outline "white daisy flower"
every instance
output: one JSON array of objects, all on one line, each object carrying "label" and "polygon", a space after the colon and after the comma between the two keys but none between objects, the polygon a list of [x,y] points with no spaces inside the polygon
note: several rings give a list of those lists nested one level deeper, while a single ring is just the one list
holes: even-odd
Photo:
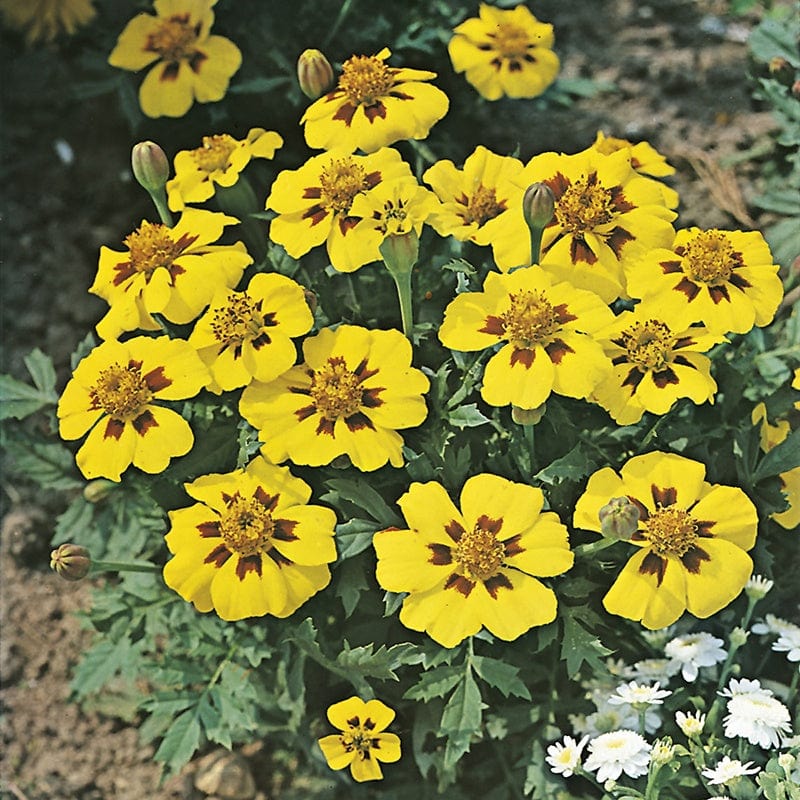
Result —
[{"label": "white daisy flower", "polygon": [[657,682],[666,684],[680,669],[680,664],[668,658],[650,658],[636,662],[629,670],[629,674],[622,676],[636,680],[646,682]]},{"label": "white daisy flower", "polygon": [[651,746],[641,735],[631,730],[618,730],[603,734],[590,741],[588,746],[589,754],[584,764],[586,771],[597,772],[596,777],[601,784],[608,780],[617,780],[623,772],[631,778],[639,777],[648,773]]},{"label": "white daisy flower", "polygon": [[722,647],[723,641],[705,632],[676,636],[665,645],[665,654],[680,666],[684,680],[692,682],[697,678],[699,668],[712,666],[725,660],[727,653]]},{"label": "white daisy flower", "polygon": [[793,630],[788,630],[780,635],[778,639],[772,644],[772,650],[778,652],[787,652],[787,659],[791,662],[795,662],[800,661],[800,628]]},{"label": "white daisy flower", "polygon": [[654,685],[640,684],[634,681],[618,686],[615,693],[608,698],[609,705],[629,705],[638,711],[650,705],[659,705],[663,703],[663,698],[667,697],[673,693],[668,690],[659,689],[660,685],[657,681]]},{"label": "white daisy flower", "polygon": [[548,754],[545,759],[550,766],[552,772],[569,778],[580,765],[582,751],[590,737],[584,736],[578,743],[573,737],[566,735],[562,742],[557,742],[547,747]]},{"label": "white daisy flower", "polygon": [[733,760],[725,755],[716,767],[702,770],[702,774],[708,781],[709,785],[723,785],[741,776],[757,774],[760,770],[760,767],[753,767],[753,762],[748,762],[744,764],[738,760]]},{"label": "white daisy flower", "polygon": [[753,574],[747,582],[744,588],[745,592],[749,598],[757,600],[763,599],[774,586],[774,582],[759,575]]},{"label": "white daisy flower", "polygon": [[764,620],[756,623],[752,627],[752,632],[761,635],[783,635],[790,632],[800,632],[800,627],[790,622],[772,614],[766,614]]},{"label": "white daisy flower", "polygon": [[729,686],[719,694],[728,698],[727,705],[728,715],[723,719],[724,735],[730,738],[740,737],[745,738],[752,744],[767,749],[779,747],[782,740],[791,735],[791,720],[788,708],[776,698],[770,690],[762,688],[758,680],[740,679],[731,679]]},{"label": "white daisy flower", "polygon": [[703,731],[706,719],[706,714],[697,711],[688,713],[681,711],[676,711],[675,718],[676,723],[685,736],[690,737],[698,735]]}]

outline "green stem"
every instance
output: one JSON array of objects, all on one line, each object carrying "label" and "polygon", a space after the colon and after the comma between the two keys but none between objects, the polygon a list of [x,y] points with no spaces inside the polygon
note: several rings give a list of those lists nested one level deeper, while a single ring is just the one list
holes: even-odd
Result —
[{"label": "green stem", "polygon": [[544,228],[533,227],[530,229],[531,251],[531,265],[535,265],[539,263],[542,238]]},{"label": "green stem", "polygon": [[172,227],[174,223],[172,216],[167,203],[167,196],[165,188],[163,186],[156,190],[148,190],[148,193],[156,208],[162,223],[168,227]]},{"label": "green stem", "polygon": [[102,561],[92,560],[91,572],[128,572],[159,573],[162,571],[162,567],[149,563],[124,562]]},{"label": "green stem", "polygon": [[398,272],[394,270],[389,270],[396,285],[400,306],[403,331],[406,337],[410,338],[413,328],[413,313],[411,287],[411,271]]},{"label": "green stem", "polygon": [[646,737],[646,708],[643,708],[638,711],[638,716],[639,732],[642,737]]},{"label": "green stem", "polygon": [[581,557],[592,556],[596,553],[605,549],[620,541],[616,539],[602,538],[596,541],[581,545],[573,549],[574,555]]},{"label": "green stem", "polygon": [[267,253],[266,240],[266,235],[261,223],[250,215],[261,210],[261,206],[249,181],[244,175],[240,175],[238,181],[231,187],[216,186],[215,199],[220,210],[235,217],[240,220],[240,231],[248,250],[253,257],[256,263],[262,263],[266,258]]}]

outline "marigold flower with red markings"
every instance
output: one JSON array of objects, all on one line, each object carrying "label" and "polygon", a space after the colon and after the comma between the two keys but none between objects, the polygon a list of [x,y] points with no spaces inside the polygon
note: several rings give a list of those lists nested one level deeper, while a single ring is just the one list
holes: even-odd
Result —
[{"label": "marigold flower with red markings", "polygon": [[77,29],[89,23],[97,15],[92,0],[0,0],[0,10],[3,16],[3,22],[11,28],[25,32],[25,37],[28,45],[43,41],[50,42],[57,38],[60,34],[73,35]]},{"label": "marigold flower with red markings", "polygon": [[240,174],[253,158],[273,158],[277,149],[283,145],[283,139],[278,133],[260,128],[251,128],[244,139],[238,141],[228,134],[219,134],[203,137],[201,147],[178,152],[174,159],[175,177],[166,184],[169,208],[175,211],[183,210],[186,204],[203,203],[215,194],[217,186],[227,188],[237,183]]},{"label": "marigold flower with red markings", "polygon": [[246,290],[239,292],[222,290],[215,295],[207,312],[198,320],[188,341],[198,352],[214,379],[208,388],[216,394],[247,385],[253,380],[270,382],[295,364],[297,353],[292,339],[308,332],[313,324],[313,316],[306,300],[303,287],[288,277],[275,273],[259,273],[252,278]]},{"label": "marigold flower with red markings", "polygon": [[590,477],[585,491],[576,504],[573,523],[576,528],[600,532],[599,510],[613,497],[625,496],[640,509],[638,528],[629,541],[640,550],[631,557],[604,598],[603,605],[609,613],[640,621],[648,629],[660,629],[674,623],[687,611],[697,617],[706,618],[724,608],[740,594],[753,571],[753,563],[747,552],[755,543],[758,524],[757,510],[742,489],[705,482],[705,465],[675,454],[653,452],[629,459],[618,473],[607,466]]},{"label": "marigold flower with red markings", "polygon": [[439,482],[416,483],[397,501],[410,528],[406,530],[390,529],[376,533],[373,540],[378,559],[376,575],[380,585],[388,591],[407,592],[399,619],[409,629],[424,631],[444,647],[452,647],[485,627],[492,635],[507,641],[516,639],[531,628],[554,621],[558,603],[554,592],[538,579],[562,574],[573,566],[574,556],[569,547],[567,530],[554,512],[542,511],[544,499],[542,490],[487,473],[469,478],[461,491],[459,511]]},{"label": "marigold flower with red markings", "polygon": [[717,229],[704,230],[694,227],[677,231],[672,244],[666,247],[661,245],[626,265],[628,293],[634,298],[656,299],[660,306],[679,316],[684,325],[700,322],[712,331],[746,333],[754,326],[764,327],[772,321],[783,296],[783,286],[778,274],[779,266],[774,263],[769,247],[760,232],[725,231]]},{"label": "marigold flower with red markings", "polygon": [[460,293],[446,308],[444,321],[439,331],[440,341],[450,349],[469,352],[482,350],[503,342],[502,348],[490,358],[484,370],[481,395],[486,402],[495,406],[512,405],[526,410],[540,407],[552,392],[571,397],[586,398],[611,370],[611,363],[591,334],[612,322],[613,314],[604,302],[594,293],[577,289],[566,283],[553,284],[549,276],[537,265],[507,274],[489,273],[481,291]]},{"label": "marigold flower with red markings", "polygon": [[241,415],[259,430],[265,456],[276,463],[291,459],[294,463],[315,466],[327,464],[342,455],[347,455],[358,470],[372,471],[389,463],[397,467],[403,466],[402,438],[397,430],[419,426],[428,413],[422,395],[429,389],[429,381],[421,371],[411,366],[412,350],[409,341],[397,330],[368,330],[359,326],[341,325],[336,330],[324,329],[303,342],[304,363],[291,369],[270,383],[252,382],[243,392],[240,403]]},{"label": "marigold flower with red markings", "polygon": [[343,150],[330,151],[311,158],[300,169],[281,171],[273,183],[266,205],[279,214],[270,224],[269,236],[271,240],[283,246],[292,258],[299,258],[316,246],[325,243],[332,266],[341,272],[351,272],[370,262],[380,260],[379,246],[383,237],[370,222],[355,214],[352,207],[356,197],[370,192],[382,183],[403,179],[415,188],[417,183],[408,165],[396,150],[385,148],[366,156],[353,155]]},{"label": "marigold flower with red markings", "polygon": [[215,245],[225,227],[238,222],[236,218],[217,212],[187,208],[174,227],[145,221],[125,239],[126,252],[118,252],[101,246],[97,275],[89,291],[105,299],[111,307],[95,329],[103,339],[115,338],[123,332],[137,329],[160,330],[159,325],[152,315],[160,314],[173,323],[185,324],[197,318],[219,288],[234,288],[244,270],[253,260],[241,242],[230,245]]},{"label": "marigold flower with red markings", "polygon": [[162,405],[162,401],[182,400],[196,396],[210,379],[208,371],[188,342],[176,339],[137,337],[124,342],[107,341],[92,350],[77,366],[58,403],[59,432],[63,439],[73,440],[89,434],[75,457],[77,464],[86,479],[101,477],[116,481],[131,464],[146,472],[157,474],[164,470],[172,457],[184,455],[191,449],[194,439],[191,428],[180,414]]},{"label": "marigold flower with red markings", "polygon": [[553,25],[541,22],[522,4],[507,10],[496,8],[486,3],[480,3],[479,17],[469,18],[457,26],[448,45],[448,50],[455,72],[465,74],[466,79],[487,100],[496,100],[504,96],[515,98],[532,98],[542,94],[555,79],[560,69],[559,57],[552,50],[554,42]]},{"label": "marigold flower with red markings", "polygon": [[354,55],[345,61],[336,87],[310,105],[301,119],[307,144],[314,149],[345,149],[349,154],[359,149],[368,154],[401,140],[426,138],[432,126],[446,115],[450,103],[446,94],[428,82],[436,77],[436,73],[423,70],[390,67],[385,62],[391,54],[386,47],[374,56]]},{"label": "marigold flower with red markings", "polygon": [[645,305],[640,304],[632,311],[623,311],[608,328],[598,332],[595,337],[602,345],[613,366],[613,372],[594,389],[591,399],[607,410],[619,425],[629,425],[638,422],[646,411],[660,415],[666,413],[680,398],[688,398],[697,404],[714,401],[717,385],[710,373],[711,360],[704,354],[716,344],[725,340],[725,336],[710,333],[701,327],[682,328],[674,324],[655,304]]},{"label": "marigold flower with red markings", "polygon": [[169,512],[171,527],[165,542],[173,555],[163,568],[165,583],[202,613],[215,610],[220,618],[230,621],[270,614],[281,618],[288,616],[331,581],[328,564],[337,558],[334,541],[335,514],[331,509],[308,504],[312,491],[305,482],[293,476],[286,467],[278,467],[257,456],[246,468],[229,473],[205,475],[183,486],[197,504]]},{"label": "marigold flower with red markings", "polygon": [[143,113],[150,117],[180,117],[188,112],[194,101],[205,103],[221,100],[226,93],[230,79],[241,65],[242,56],[237,46],[225,37],[209,34],[215,18],[212,9],[218,0],[154,0],[155,15],[143,13],[133,18],[121,33],[108,61],[111,66],[136,72],[153,65],[139,88],[139,100]]},{"label": "marigold flower with red markings", "polygon": [[393,763],[401,758],[401,744],[398,736],[385,730],[395,718],[395,712],[379,700],[373,699],[366,702],[355,696],[332,705],[327,710],[328,721],[341,732],[319,738],[318,743],[330,768],[337,771],[349,766],[353,780],[360,782],[383,779],[380,762]]}]

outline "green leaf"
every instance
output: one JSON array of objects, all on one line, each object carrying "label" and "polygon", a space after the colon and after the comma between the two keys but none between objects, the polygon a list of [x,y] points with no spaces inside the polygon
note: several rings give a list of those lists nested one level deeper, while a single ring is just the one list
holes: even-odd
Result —
[{"label": "green leaf", "polygon": [[769,477],[783,473],[800,466],[800,428],[793,432],[782,442],[767,453],[757,465],[752,477],[754,483]]},{"label": "green leaf", "polygon": [[555,777],[546,762],[543,745],[537,740],[533,743],[532,756],[527,768],[523,792],[526,796],[530,794],[533,800],[548,800],[561,796],[563,789],[563,783]]},{"label": "green leaf", "polygon": [[88,650],[84,654],[75,672],[71,687],[72,691],[77,698],[83,698],[100,690],[119,672],[130,663],[132,652],[132,642],[126,637],[115,641],[108,638],[101,639]]},{"label": "green leaf", "polygon": [[342,562],[353,557],[370,547],[374,533],[380,528],[373,521],[355,518],[336,526],[335,530],[338,555],[338,562]]},{"label": "green leaf", "polygon": [[598,465],[594,453],[590,454],[589,448],[579,441],[570,451],[563,456],[553,461],[549,465],[538,472],[534,477],[538,480],[550,485],[556,484],[563,480],[578,482],[597,469]]},{"label": "green leaf", "polygon": [[487,683],[499,690],[505,698],[511,695],[529,700],[531,696],[528,689],[518,676],[519,669],[512,665],[489,657],[473,656],[470,662],[479,676]]},{"label": "green leaf", "polygon": [[385,645],[381,645],[378,650],[374,650],[374,643],[364,646],[351,649],[345,640],[343,650],[336,659],[337,664],[349,671],[355,671],[363,676],[385,680],[398,680],[395,670],[399,667],[419,663],[422,657],[415,645],[408,643],[397,644],[387,649]]},{"label": "green leaf", "polygon": [[402,522],[395,513],[387,504],[379,492],[373,488],[364,479],[329,479],[325,484],[331,491],[322,496],[322,500],[333,503],[340,498],[348,501],[366,512],[383,527],[400,526]]},{"label": "green leaf", "polygon": [[569,678],[576,678],[584,662],[601,674],[605,672],[605,666],[602,659],[615,651],[605,648],[598,638],[583,627],[574,616],[582,614],[580,607],[570,608],[561,604],[560,607],[564,628],[560,659],[566,661]]},{"label": "green leaf", "polygon": [[[57,403],[58,398],[53,390],[46,391],[17,380],[9,375],[3,374],[0,378],[0,419],[6,419],[11,418],[22,419],[34,413],[43,407]],[[41,379],[43,375],[37,375]]]},{"label": "green leaf", "polygon": [[35,385],[43,394],[51,396],[57,401],[57,395],[55,390],[56,382],[56,374],[51,357],[45,354],[37,348],[24,357],[24,362],[32,378]]},{"label": "green leaf", "polygon": [[347,619],[351,616],[357,605],[363,591],[370,587],[366,578],[364,565],[362,560],[348,560],[336,568],[337,580],[335,594],[341,600]]},{"label": "green leaf", "polygon": [[470,404],[458,407],[449,413],[448,420],[452,425],[462,430],[467,427],[476,427],[491,422],[477,407],[477,403]]},{"label": "green leaf", "polygon": [[449,666],[445,665],[431,669],[422,673],[417,683],[405,692],[403,699],[428,701],[435,697],[443,697],[459,683],[464,673],[462,667]]},{"label": "green leaf", "polygon": [[444,765],[446,769],[452,768],[470,748],[472,737],[480,733],[483,705],[478,685],[468,669],[464,674],[463,678],[449,699],[443,711],[440,724],[439,735],[448,736],[445,750]]},{"label": "green leaf", "polygon": [[18,442],[9,441],[6,446],[6,451],[13,461],[13,472],[27,476],[44,488],[60,491],[74,490],[83,486],[84,482],[75,476],[75,466],[73,454],[63,445],[38,441],[28,441],[22,440]]},{"label": "green leaf", "polygon": [[[167,774],[175,774],[189,761],[200,746],[202,730],[200,720],[200,710],[199,705],[188,709],[177,716],[171,724],[154,756],[155,760],[165,765]],[[207,699],[202,701],[207,703]]]},{"label": "green leaf", "polygon": [[800,68],[800,56],[797,49],[797,39],[800,34],[797,24],[767,17],[751,33],[748,41],[748,45],[755,58],[764,63],[768,63],[774,56],[781,56],[796,68]]}]

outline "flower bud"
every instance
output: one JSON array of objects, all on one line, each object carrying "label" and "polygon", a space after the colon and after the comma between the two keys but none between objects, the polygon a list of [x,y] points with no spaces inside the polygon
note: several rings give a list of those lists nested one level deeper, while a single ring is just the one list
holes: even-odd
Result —
[{"label": "flower bud", "polygon": [[639,508],[626,497],[614,497],[606,505],[601,508],[598,514],[601,526],[601,532],[604,537],[612,539],[629,540],[638,528]]},{"label": "flower bud", "polygon": [[90,572],[91,562],[89,551],[84,547],[71,543],[64,543],[51,552],[50,567],[63,578],[70,581],[79,581]]},{"label": "flower bud", "polygon": [[300,88],[309,99],[316,100],[332,88],[334,81],[333,70],[328,60],[321,51],[314,49],[306,49],[300,56],[297,63],[297,75]]},{"label": "flower bud", "polygon": [[752,600],[758,600],[763,599],[772,588],[774,584],[772,580],[767,579],[760,575],[753,574],[745,585],[745,594]]},{"label": "flower bud", "polygon": [[547,184],[541,182],[530,185],[525,192],[522,202],[523,215],[529,228],[534,229],[542,229],[553,219],[555,204],[555,197],[553,192]]},{"label": "flower bud", "polygon": [[525,409],[512,405],[511,414],[513,422],[519,425],[528,426],[537,424],[542,418],[546,411],[546,403],[535,408],[529,409]]},{"label": "flower bud", "polygon": [[118,488],[120,484],[107,479],[93,479],[83,487],[83,497],[87,502],[95,504],[102,501],[113,491]]},{"label": "flower bud", "polygon": [[741,647],[746,643],[749,633],[737,625],[730,633],[729,640],[732,647]]},{"label": "flower bud", "polygon": [[170,170],[168,160],[162,148],[152,141],[144,141],[133,146],[131,157],[132,169],[134,176],[140,185],[149,192],[158,191],[164,187],[168,179]]},{"label": "flower bud", "polygon": [[379,246],[379,250],[390,273],[400,275],[410,273],[418,258],[419,250],[419,239],[417,233],[412,229],[408,233],[388,235]]}]

